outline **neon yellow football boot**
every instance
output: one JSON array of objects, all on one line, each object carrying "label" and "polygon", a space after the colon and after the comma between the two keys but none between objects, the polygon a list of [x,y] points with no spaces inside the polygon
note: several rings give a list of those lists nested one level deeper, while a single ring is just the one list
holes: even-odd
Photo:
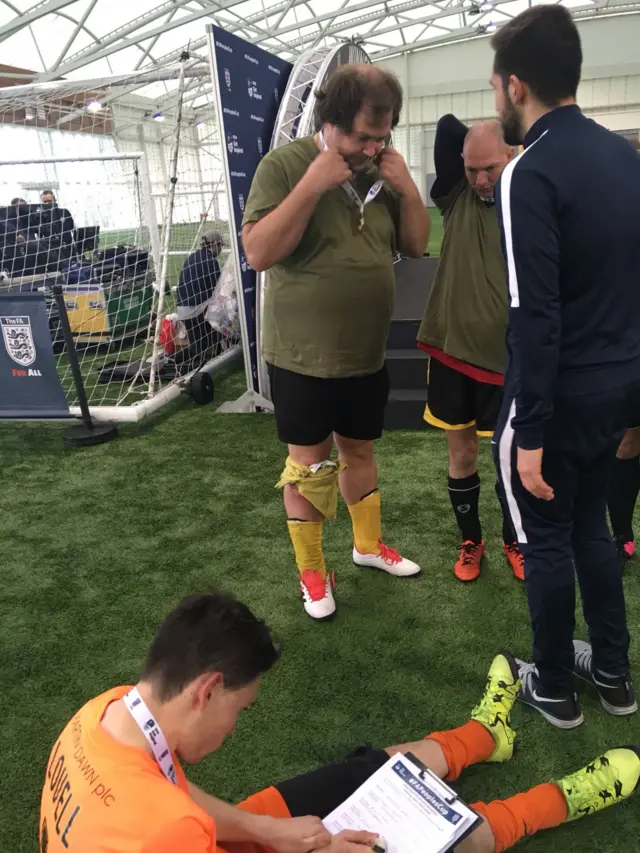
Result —
[{"label": "neon yellow football boot", "polygon": [[637,788],[640,777],[640,749],[631,746],[622,748],[611,749],[577,772],[557,782],[566,799],[568,811],[567,822],[573,821],[606,808],[630,797]]},{"label": "neon yellow football boot", "polygon": [[512,729],[510,717],[512,709],[516,701],[521,684],[518,674],[518,668],[515,658],[508,653],[500,653],[493,661],[489,671],[485,692],[479,704],[471,713],[471,718],[485,727],[494,738],[497,746],[487,762],[500,763],[510,760],[513,754],[516,732]]}]

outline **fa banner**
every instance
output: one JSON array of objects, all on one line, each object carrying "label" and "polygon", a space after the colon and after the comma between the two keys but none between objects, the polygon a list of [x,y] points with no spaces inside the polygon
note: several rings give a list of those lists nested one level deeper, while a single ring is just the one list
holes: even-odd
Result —
[{"label": "fa banner", "polygon": [[57,373],[44,295],[37,293],[0,294],[0,327],[2,334],[0,345],[0,419],[57,419],[70,417],[69,407]]},{"label": "fa banner", "polygon": [[228,189],[231,249],[236,263],[236,280],[242,283],[242,298],[238,298],[248,388],[258,391],[258,373],[259,357],[256,330],[256,272],[248,265],[241,241],[241,227],[246,201],[259,161],[269,150],[280,103],[284,95],[292,68],[291,64],[242,39],[214,25],[209,25],[207,29],[209,38],[214,84],[222,144],[223,164]]}]

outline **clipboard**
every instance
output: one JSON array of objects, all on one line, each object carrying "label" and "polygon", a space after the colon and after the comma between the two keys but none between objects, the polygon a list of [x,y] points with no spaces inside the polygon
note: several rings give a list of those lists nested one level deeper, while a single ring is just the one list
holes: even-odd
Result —
[{"label": "clipboard", "polygon": [[[442,789],[444,798],[448,805],[453,805],[458,802],[466,804],[453,789],[437,776],[419,759],[413,753],[409,752],[405,756],[420,769],[420,778],[424,780],[428,777],[431,784]],[[457,846],[471,835],[483,822],[483,818],[478,814],[476,822],[468,828],[456,843]],[[455,848],[451,847],[446,853],[453,853]]]},{"label": "clipboard", "polygon": [[411,753],[396,753],[339,806],[323,819],[324,826],[333,835],[345,830],[365,830],[377,834],[385,840],[389,853],[450,853],[482,823],[482,818],[463,801],[456,792],[441,780]]}]

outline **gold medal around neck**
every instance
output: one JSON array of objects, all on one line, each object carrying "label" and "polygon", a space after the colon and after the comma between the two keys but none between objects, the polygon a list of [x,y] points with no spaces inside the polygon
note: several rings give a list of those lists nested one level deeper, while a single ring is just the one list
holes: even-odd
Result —
[{"label": "gold medal around neck", "polygon": [[[362,201],[357,190],[349,180],[342,185],[345,192],[355,204],[359,207],[360,211],[357,233],[361,234],[363,230],[365,222],[365,207],[374,200],[384,185],[384,180],[378,179],[369,190],[364,201]],[[324,152],[329,150],[321,129],[315,138]],[[378,157],[372,158],[372,162],[376,161]]]}]

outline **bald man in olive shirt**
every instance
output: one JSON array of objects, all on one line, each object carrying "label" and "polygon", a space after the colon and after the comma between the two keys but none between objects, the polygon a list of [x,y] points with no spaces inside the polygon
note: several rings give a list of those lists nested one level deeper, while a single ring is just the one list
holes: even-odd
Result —
[{"label": "bald man in olive shirt", "polygon": [[[506,360],[507,294],[506,276],[493,188],[513,155],[513,149],[504,142],[499,121],[482,121],[469,129],[453,115],[446,115],[438,122],[434,150],[436,178],[430,194],[444,217],[444,236],[438,269],[418,337],[419,346],[429,354],[428,399],[424,420],[446,432],[449,452],[449,495],[462,540],[453,572],[462,583],[478,579],[485,548],[479,514],[480,481],[477,470],[478,436],[491,436],[500,410]],[[503,548],[515,577],[524,581],[524,566],[507,511],[503,511]],[[501,489],[496,486],[502,504]]]}]

